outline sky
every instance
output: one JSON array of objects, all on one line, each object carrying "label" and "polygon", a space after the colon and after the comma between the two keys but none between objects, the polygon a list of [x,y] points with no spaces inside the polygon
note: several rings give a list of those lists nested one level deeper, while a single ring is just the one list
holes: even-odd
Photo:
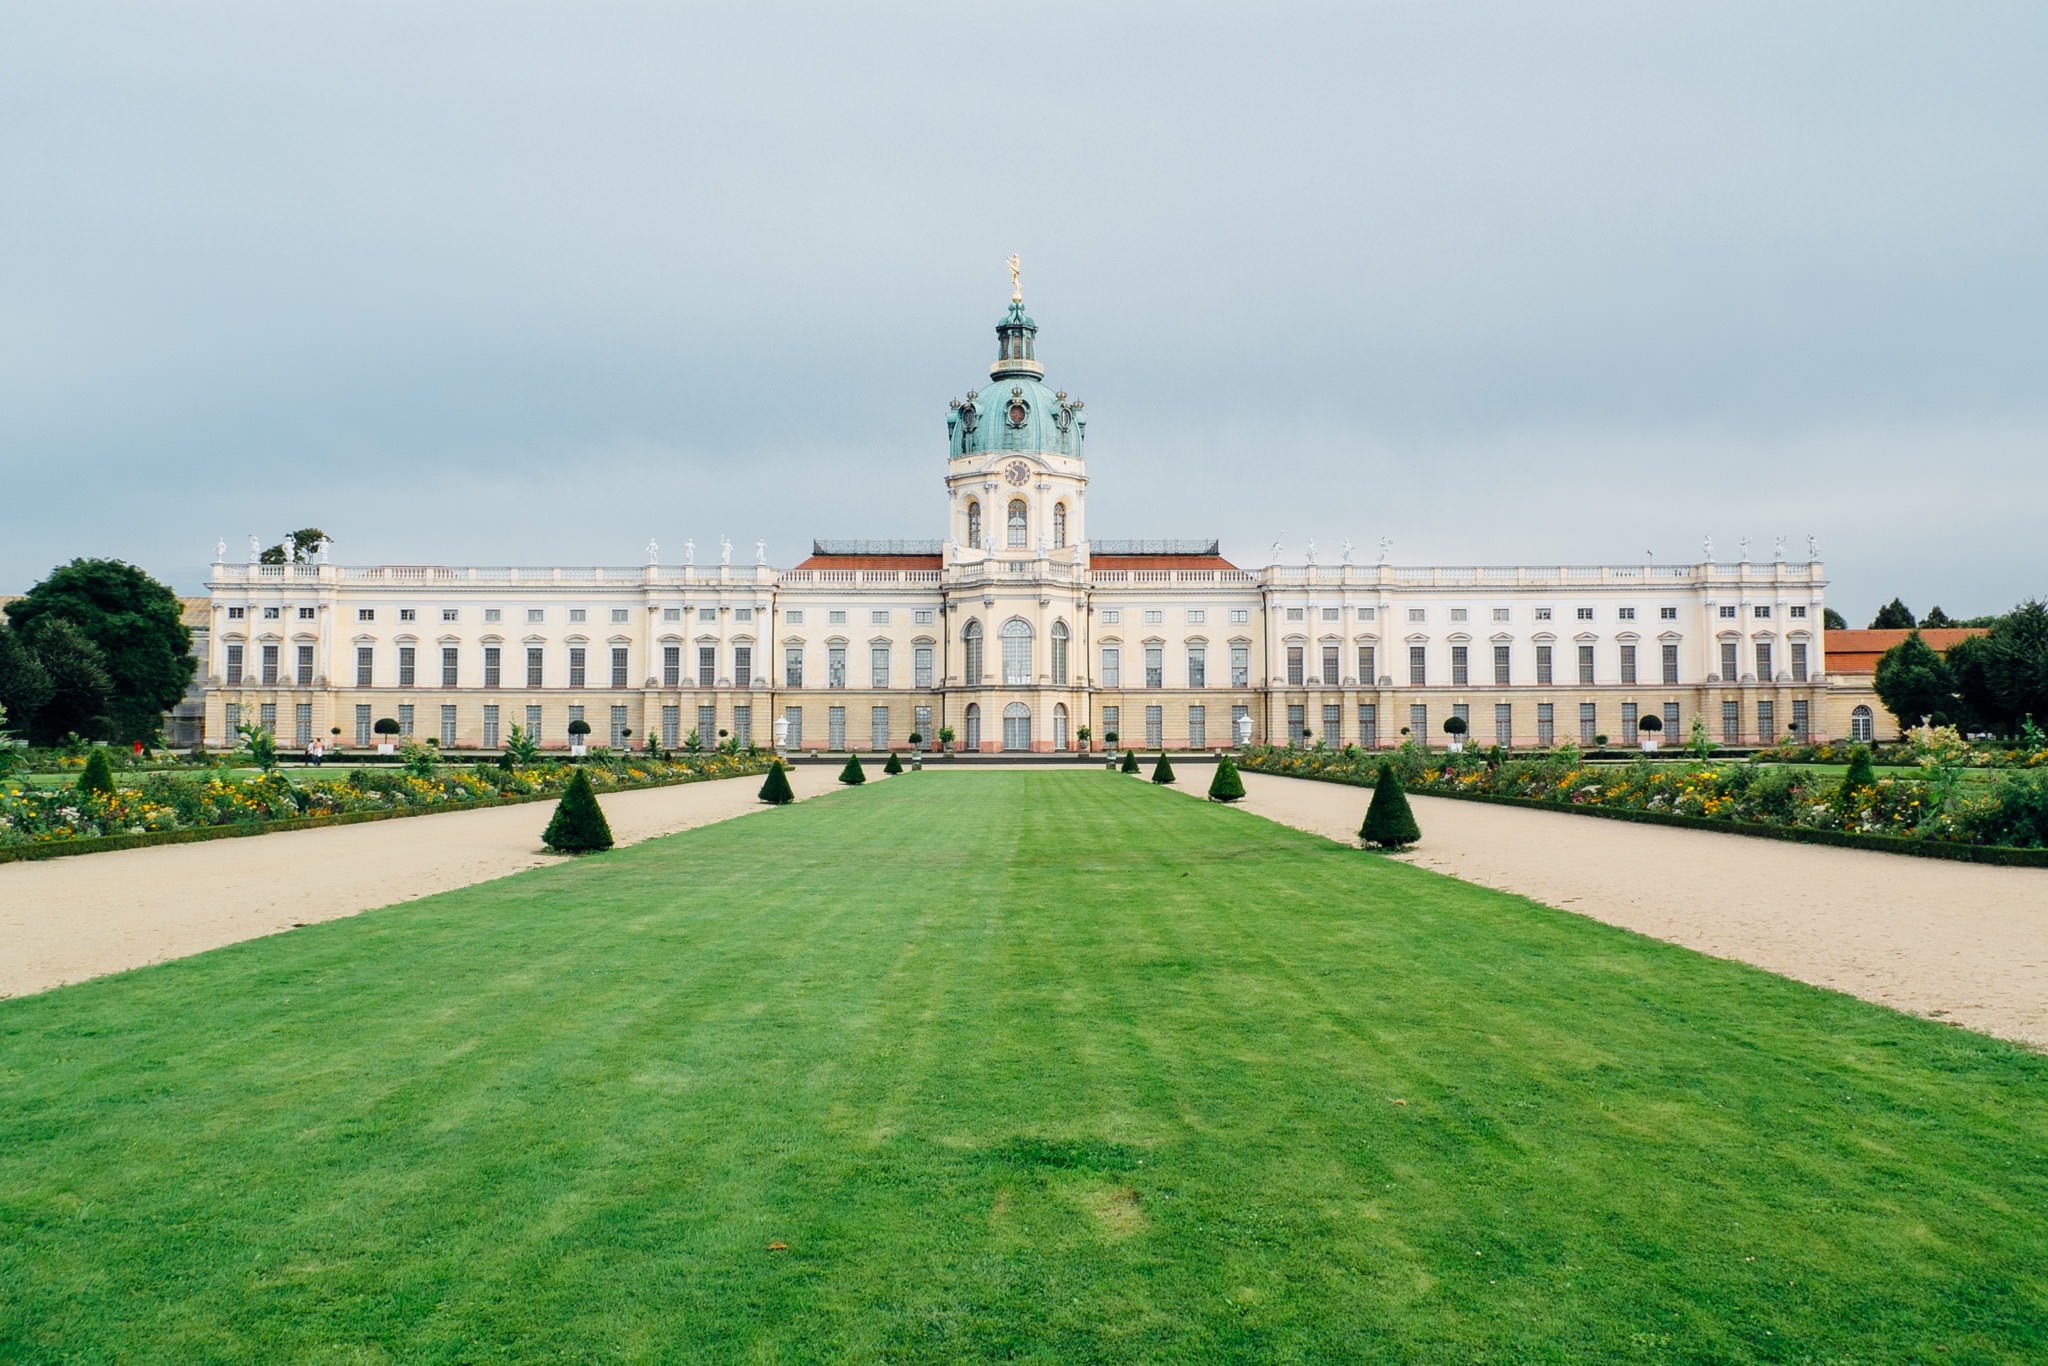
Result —
[{"label": "sky", "polygon": [[0,483],[0,591],[19,591],[74,555],[117,556],[199,592],[215,545],[317,524],[345,563],[627,565],[727,536],[790,566],[820,537],[942,538],[946,400],[985,384],[1016,251],[1049,382],[1087,400],[1093,537],[1217,537],[1241,565],[1390,541],[1396,565],[1679,563],[1819,545],[1834,604],[1859,626],[1890,596],[1968,616],[2048,593],[2039,527],[2048,489],[2048,5],[2020,3],[1138,3],[727,5],[461,0],[0,4]]}]

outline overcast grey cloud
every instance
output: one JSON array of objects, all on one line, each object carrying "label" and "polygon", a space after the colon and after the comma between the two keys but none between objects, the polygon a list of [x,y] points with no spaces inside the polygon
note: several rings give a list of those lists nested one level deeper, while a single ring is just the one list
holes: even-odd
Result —
[{"label": "overcast grey cloud", "polygon": [[786,565],[816,536],[939,536],[945,400],[984,380],[1016,250],[1051,379],[1089,401],[1094,535],[1220,535],[1242,563],[1262,563],[1268,542],[1393,541],[1399,563],[1670,561],[1815,533],[1852,619],[1896,592],[1964,614],[2048,591],[2035,525],[2047,490],[2048,9],[2036,3],[1116,5],[206,4],[7,5],[0,40],[0,588],[21,588],[73,554],[117,554],[195,590],[214,541],[319,523],[355,562],[636,563],[647,540],[763,539]]}]

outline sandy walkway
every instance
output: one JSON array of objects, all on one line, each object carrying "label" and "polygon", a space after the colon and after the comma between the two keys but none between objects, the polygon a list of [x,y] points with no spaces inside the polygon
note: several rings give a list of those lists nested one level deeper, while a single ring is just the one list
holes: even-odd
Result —
[{"label": "sandy walkway", "polygon": [[[558,861],[540,848],[539,837],[555,806],[548,802],[0,866],[0,996],[26,994],[444,891]],[[600,796],[617,843],[628,844],[760,810],[758,776]],[[790,773],[799,800],[836,788],[836,769],[798,764]]]},{"label": "sandy walkway", "polygon": [[[2048,1049],[2048,869],[1999,868],[1609,821],[1560,813],[1411,796],[1424,839],[1405,861],[1678,944],[1910,1012]],[[1352,844],[1370,797],[1370,790],[1245,773],[1245,810]],[[1181,790],[1200,796],[1211,770],[1191,767]]]}]

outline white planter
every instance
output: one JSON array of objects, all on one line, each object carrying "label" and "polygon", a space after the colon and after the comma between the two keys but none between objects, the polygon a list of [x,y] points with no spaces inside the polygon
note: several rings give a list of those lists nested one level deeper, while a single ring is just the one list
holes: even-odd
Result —
[{"label": "white planter", "polygon": [[1464,748],[1464,741],[1461,739],[1451,739],[1447,744],[1447,750],[1451,753],[1461,753]]},{"label": "white planter", "polygon": [[573,757],[580,757],[586,754],[586,745],[582,743],[572,743],[570,747],[570,752]]},{"label": "white planter", "polygon": [[1644,736],[1640,740],[1640,749],[1646,753],[1652,753],[1658,751],[1659,741],[1656,737]]},{"label": "white planter", "polygon": [[379,743],[377,747],[377,752],[381,755],[389,755],[394,754],[396,750],[396,746],[391,743]]}]

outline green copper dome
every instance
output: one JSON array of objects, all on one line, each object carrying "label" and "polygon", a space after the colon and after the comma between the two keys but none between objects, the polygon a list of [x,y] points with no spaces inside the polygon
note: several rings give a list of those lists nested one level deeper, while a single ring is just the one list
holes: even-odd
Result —
[{"label": "green copper dome", "polygon": [[1082,404],[1042,382],[1043,368],[1034,355],[1037,324],[1028,316],[1020,299],[1013,301],[1006,316],[996,325],[1000,353],[991,366],[989,384],[948,405],[949,455],[1015,451],[1079,455],[1084,438],[1086,421]]}]

